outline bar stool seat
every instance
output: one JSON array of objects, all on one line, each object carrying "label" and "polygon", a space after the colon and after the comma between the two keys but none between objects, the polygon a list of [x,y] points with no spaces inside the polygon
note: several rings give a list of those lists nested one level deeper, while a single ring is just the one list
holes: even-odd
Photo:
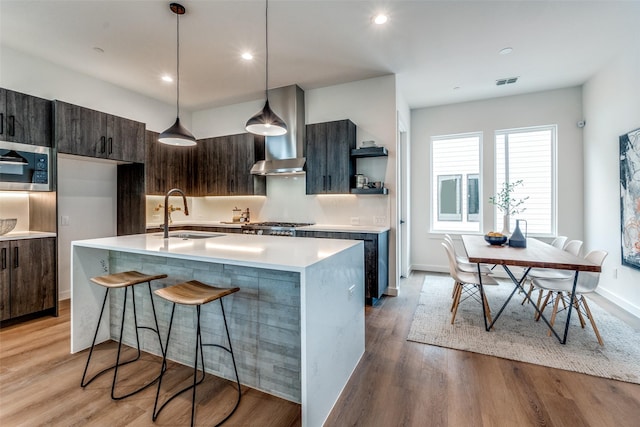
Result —
[{"label": "bar stool seat", "polygon": [[[239,287],[227,288],[222,288],[205,284],[196,280],[192,280],[172,286],[155,290],[156,295],[168,301],[173,303],[163,358],[163,365],[159,378],[152,419],[155,421],[162,410],[173,399],[189,389],[193,389],[191,415],[191,426],[194,426],[196,387],[205,379],[205,372],[203,346],[211,346],[220,348],[230,353],[236,378],[238,396],[233,410],[215,425],[219,426],[232,416],[240,403],[241,395],[241,386],[231,342],[222,298],[239,291]],[[195,306],[197,319],[195,355],[193,380],[193,384],[184,388],[171,396],[157,409],[162,380],[166,369],[166,360],[176,304],[188,306]],[[218,344],[202,343],[200,320],[201,306],[215,300],[219,300],[228,342],[228,347]],[[200,353],[202,372],[202,377],[198,380],[198,353]]]},{"label": "bar stool seat", "polygon": [[[166,278],[167,274],[146,274],[135,271],[127,271],[90,278],[90,281],[106,288],[102,306],[88,358],[86,363],[81,382],[81,387],[85,387],[98,377],[110,370],[114,368],[114,375],[111,390],[111,398],[115,400],[123,399],[139,392],[145,389],[156,382],[160,376],[155,377],[152,381],[133,391],[116,397],[115,391],[117,380],[118,368],[127,364],[137,361],[141,357],[140,343],[138,329],[146,329],[154,332],[158,339],[161,351],[164,355],[164,349],[160,335],[151,286],[151,281]],[[86,377],[95,345],[101,321],[109,294],[109,291],[115,288],[124,288],[124,292],[123,305],[117,354],[115,364],[103,369],[86,381]],[[136,301],[134,288],[132,288],[132,301],[137,349],[137,353],[136,357],[121,363],[120,358],[126,311],[128,288],[143,283],[147,283],[148,290],[155,324],[155,328],[148,326],[138,326],[136,307]],[[165,369],[163,364],[161,371]]]}]

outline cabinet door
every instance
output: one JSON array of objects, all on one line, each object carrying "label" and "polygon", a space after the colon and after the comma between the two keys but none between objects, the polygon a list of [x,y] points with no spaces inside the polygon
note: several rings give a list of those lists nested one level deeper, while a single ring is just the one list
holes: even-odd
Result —
[{"label": "cabinet door", "polygon": [[143,123],[111,115],[107,115],[106,121],[107,125],[106,130],[106,157],[110,159],[138,163],[145,163],[145,124]]},{"label": "cabinet door", "polygon": [[1,241],[0,244],[0,321],[10,319],[10,260],[10,241]]},{"label": "cabinet door", "polygon": [[145,176],[146,194],[159,195],[165,195],[171,188],[178,188],[184,191],[187,196],[198,196],[199,194],[194,181],[197,177],[197,168],[195,160],[196,147],[184,147],[174,146],[158,143],[159,134],[151,131],[146,131],[145,145],[146,147]]},{"label": "cabinet door", "polygon": [[11,306],[10,310],[12,318],[48,309],[55,307],[55,282],[56,278],[55,259],[55,238],[44,238],[42,239],[32,239],[16,240],[11,242]]},{"label": "cabinet door", "polygon": [[350,156],[352,148],[355,148],[356,142],[356,126],[349,120],[340,120],[342,121],[331,122],[327,124],[327,158],[326,163],[327,167],[326,171],[327,179],[326,193],[331,194],[346,194],[350,193],[350,184],[351,178],[355,173],[354,161]]},{"label": "cabinet door", "polygon": [[107,153],[106,124],[107,114],[93,110],[59,101],[55,101],[54,109],[55,113],[54,139],[58,152],[93,157],[106,157]]},{"label": "cabinet door", "polygon": [[306,148],[305,152],[306,160],[306,194],[321,194],[326,193],[327,187],[327,175],[326,171],[327,167],[327,123],[319,123],[306,126]]},{"label": "cabinet door", "polygon": [[211,196],[228,195],[228,176],[229,164],[228,160],[230,156],[229,150],[230,146],[226,137],[217,137],[213,138],[209,138],[198,141],[198,170],[200,189],[200,194],[204,196]]},{"label": "cabinet door", "polygon": [[3,132],[3,139],[7,141],[44,146],[51,146],[52,124],[52,101],[8,90],[4,90],[5,104]]}]

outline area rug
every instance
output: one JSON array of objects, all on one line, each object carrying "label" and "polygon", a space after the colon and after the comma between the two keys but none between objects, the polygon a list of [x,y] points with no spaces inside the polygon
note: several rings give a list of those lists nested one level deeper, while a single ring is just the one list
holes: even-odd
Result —
[{"label": "area rug", "polygon": [[[534,322],[534,306],[520,304],[523,295],[516,294],[506,307],[491,332],[486,332],[482,318],[482,308],[479,302],[469,299],[460,303],[454,325],[450,324],[453,281],[448,275],[428,275],[425,279],[418,304],[407,339],[416,342],[488,355],[633,383],[640,384],[640,333],[589,300],[589,305],[605,345],[600,347],[589,323],[582,329],[575,311],[573,311],[567,344],[563,345],[553,336],[547,336],[548,329],[544,321]],[[494,316],[513,289],[513,285],[506,279],[498,286],[485,287],[488,300]],[[566,318],[562,313],[557,320],[563,326]]]}]

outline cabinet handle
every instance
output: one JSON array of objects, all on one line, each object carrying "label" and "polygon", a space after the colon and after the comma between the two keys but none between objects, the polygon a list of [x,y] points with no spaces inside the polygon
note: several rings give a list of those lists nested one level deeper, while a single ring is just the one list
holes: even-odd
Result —
[{"label": "cabinet handle", "polygon": [[103,135],[100,139],[100,153],[104,153],[105,151],[106,137],[104,136]]},{"label": "cabinet handle", "polygon": [[8,119],[7,131],[10,136],[15,136],[15,116],[12,115],[8,117],[9,121]]},{"label": "cabinet handle", "polygon": [[331,176],[329,176],[328,179],[328,190],[331,191],[332,187],[331,180]]},{"label": "cabinet handle", "polygon": [[4,113],[0,113],[0,134],[3,134],[4,132]]},{"label": "cabinet handle", "polygon": [[325,191],[326,191],[327,187],[326,186],[326,177],[327,176],[323,175],[323,186],[322,190]]},{"label": "cabinet handle", "polygon": [[14,249],[14,268],[18,268],[19,266],[19,249],[20,248],[16,247]]},{"label": "cabinet handle", "polygon": [[109,155],[112,154],[113,150],[113,140],[110,136],[108,139],[108,153]]},{"label": "cabinet handle", "polygon": [[1,269],[3,270],[7,268],[7,248],[2,248],[1,255]]}]

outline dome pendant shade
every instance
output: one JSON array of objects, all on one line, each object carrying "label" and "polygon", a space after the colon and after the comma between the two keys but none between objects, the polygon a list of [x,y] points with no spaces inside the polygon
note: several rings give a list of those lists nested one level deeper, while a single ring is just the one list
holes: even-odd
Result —
[{"label": "dome pendant shade", "polygon": [[267,100],[262,110],[248,120],[244,128],[249,132],[255,134],[269,136],[277,136],[287,134],[287,126],[283,120],[271,110],[268,99]]},{"label": "dome pendant shade", "polygon": [[179,117],[177,117],[175,123],[169,128],[160,134],[158,141],[164,144],[178,146],[192,146],[196,145],[196,140],[194,136],[185,128],[181,125]]}]

